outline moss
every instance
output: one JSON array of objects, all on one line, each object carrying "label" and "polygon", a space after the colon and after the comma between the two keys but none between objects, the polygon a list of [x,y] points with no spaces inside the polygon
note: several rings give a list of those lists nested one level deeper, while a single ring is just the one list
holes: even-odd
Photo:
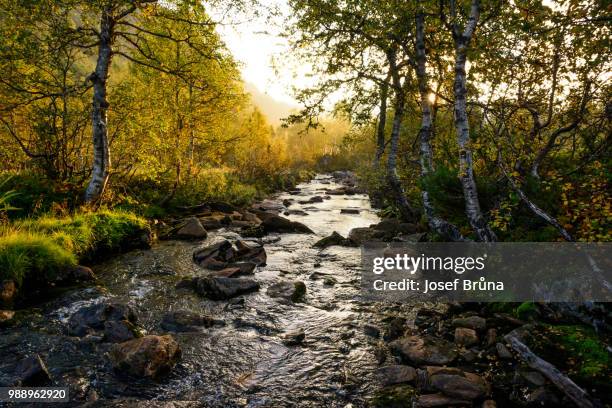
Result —
[{"label": "moss", "polygon": [[597,336],[593,329],[580,326],[566,325],[568,326],[551,326],[549,329],[552,339],[556,342],[571,355],[571,359],[576,362],[576,368],[571,370],[576,372],[579,377],[586,379],[600,377],[609,371],[610,356],[605,346]]},{"label": "moss", "polygon": [[536,304],[532,302],[524,302],[515,309],[514,313],[516,317],[522,320],[531,320],[535,318],[539,315],[539,310]]},{"label": "moss", "polygon": [[396,385],[398,386],[386,387],[378,391],[371,400],[371,406],[379,408],[411,408],[413,405],[413,401],[415,397],[416,393],[415,389],[411,386],[407,385]]},{"label": "moss", "polygon": [[610,368],[610,356],[603,341],[599,338],[597,333],[592,328],[579,325],[540,325],[530,332],[530,345],[534,352],[566,373],[579,384],[596,390],[600,393],[612,394],[612,386],[609,381],[612,376]]}]

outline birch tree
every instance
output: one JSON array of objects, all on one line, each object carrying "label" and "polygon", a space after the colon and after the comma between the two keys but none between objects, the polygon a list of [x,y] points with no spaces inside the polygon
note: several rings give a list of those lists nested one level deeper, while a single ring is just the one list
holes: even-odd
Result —
[{"label": "birch tree", "polygon": [[466,216],[478,239],[485,242],[496,241],[496,236],[489,226],[482,213],[478,196],[478,192],[474,176],[472,150],[470,144],[470,131],[467,110],[467,84],[466,71],[467,53],[480,17],[480,0],[471,0],[469,16],[463,27],[460,21],[460,14],[456,0],[449,0],[450,16],[450,21],[447,21],[443,6],[441,9],[441,17],[452,34],[455,49],[454,68],[455,73],[453,90],[454,96],[454,109],[455,125],[459,150],[459,176],[462,186],[464,195]]}]

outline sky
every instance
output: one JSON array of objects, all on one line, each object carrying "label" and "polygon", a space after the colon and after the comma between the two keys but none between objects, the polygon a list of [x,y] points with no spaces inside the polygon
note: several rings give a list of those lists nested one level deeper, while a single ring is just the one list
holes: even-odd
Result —
[{"label": "sky", "polygon": [[[295,107],[300,107],[293,95],[292,87],[304,88],[314,83],[315,79],[307,75],[310,71],[309,66],[299,65],[290,59],[291,51],[287,40],[280,35],[282,20],[282,16],[268,22],[265,17],[256,18],[250,17],[237,17],[230,22],[218,25],[217,30],[234,56],[240,62],[243,79],[252,84],[261,92],[276,100]],[[290,11],[287,0],[266,0],[265,4],[280,11],[281,15],[287,15]],[[225,17],[211,10],[212,15],[220,21],[227,21]],[[555,0],[543,0],[544,5],[555,8]]]},{"label": "sky", "polygon": [[[300,87],[307,84],[306,75],[307,67],[297,67],[291,63],[289,58],[290,52],[287,40],[280,36],[280,18],[270,22],[263,17],[259,18],[239,20],[232,23],[219,25],[217,30],[233,55],[241,65],[241,70],[244,80],[256,86],[258,90],[279,101],[292,105],[298,106],[292,92],[292,85]],[[277,6],[282,13],[288,11],[288,6],[285,0],[270,0],[265,2],[272,7]]]}]

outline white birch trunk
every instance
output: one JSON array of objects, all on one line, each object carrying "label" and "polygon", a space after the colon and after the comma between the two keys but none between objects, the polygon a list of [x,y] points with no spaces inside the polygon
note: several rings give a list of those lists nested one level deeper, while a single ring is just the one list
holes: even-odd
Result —
[{"label": "white birch trunk", "polygon": [[93,146],[93,161],[92,176],[85,193],[85,202],[93,202],[98,200],[103,193],[109,178],[111,163],[108,137],[107,114],[108,105],[107,96],[107,83],[112,54],[112,42],[114,22],[109,8],[103,9],[100,25],[98,56],[94,73],[90,76],[93,86],[92,132]]},{"label": "white birch trunk", "polygon": [[459,149],[459,177],[462,185],[465,201],[465,209],[468,220],[480,241],[489,242],[496,241],[496,236],[489,227],[482,214],[479,202],[477,187],[474,179],[472,154],[470,142],[469,124],[467,114],[467,101],[466,72],[467,50],[479,18],[479,0],[473,0],[469,19],[464,31],[460,32],[455,26],[454,36],[455,44],[455,74],[454,89],[455,105],[454,109],[455,115],[455,124]]},{"label": "white birch trunk", "polygon": [[[422,122],[419,132],[421,177],[426,177],[434,169],[433,164],[433,153],[430,141],[432,132],[432,110],[431,103],[429,99],[429,91],[426,67],[426,53],[424,37],[424,15],[422,11],[418,11],[416,18],[416,38],[415,47],[417,63],[416,71],[420,95]],[[435,209],[426,187],[423,185],[422,193],[423,206],[430,228],[445,237],[454,241],[463,241],[465,240],[456,226],[435,215]]]}]

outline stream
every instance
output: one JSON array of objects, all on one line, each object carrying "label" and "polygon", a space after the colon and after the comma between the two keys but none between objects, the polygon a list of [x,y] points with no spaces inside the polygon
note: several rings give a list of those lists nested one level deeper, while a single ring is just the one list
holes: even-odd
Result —
[{"label": "stream", "polygon": [[[361,249],[335,246],[322,250],[311,246],[318,240],[336,231],[345,237],[352,228],[368,226],[379,221],[365,194],[349,195],[334,195],[320,203],[294,204],[290,208],[304,210],[307,215],[288,215],[289,219],[303,223],[312,229],[316,234],[272,234],[262,238],[267,255],[267,265],[256,269],[254,277],[261,285],[260,291],[227,301],[206,300],[189,290],[174,288],[181,278],[201,275],[204,270],[192,261],[193,250],[226,239],[233,240],[241,238],[235,230],[226,229],[210,232],[205,241],[161,241],[148,250],[134,251],[114,257],[93,267],[101,285],[70,290],[36,308],[21,312],[27,315],[16,328],[0,329],[0,355],[7,356],[0,364],[0,383],[8,381],[7,374],[21,357],[37,352],[46,363],[55,386],[70,386],[71,396],[82,401],[66,404],[74,406],[93,400],[96,406],[132,406],[139,403],[152,407],[151,399],[173,406],[241,407],[323,406],[327,407],[366,406],[367,400],[378,388],[374,374],[377,366],[377,339],[368,335],[363,326],[379,323],[391,306],[359,302]],[[71,315],[84,306],[107,301],[130,304],[137,313],[139,325],[152,335],[166,333],[160,326],[163,315],[170,311],[183,310],[206,314],[225,323],[195,332],[172,333],[182,349],[182,359],[170,373],[159,381],[126,378],[114,372],[105,355],[111,345],[89,337],[79,338],[66,335],[66,325]],[[280,193],[268,199],[281,204],[284,199],[304,200],[342,186],[329,175],[319,175],[314,179],[298,186],[299,194]],[[302,303],[283,302],[266,294],[268,285],[283,279],[303,281],[307,287],[306,301]],[[289,346],[282,342],[283,333],[302,328],[306,336],[302,344]],[[341,209],[357,209],[359,214],[342,214]],[[331,285],[326,277],[333,277],[337,283]]]}]

